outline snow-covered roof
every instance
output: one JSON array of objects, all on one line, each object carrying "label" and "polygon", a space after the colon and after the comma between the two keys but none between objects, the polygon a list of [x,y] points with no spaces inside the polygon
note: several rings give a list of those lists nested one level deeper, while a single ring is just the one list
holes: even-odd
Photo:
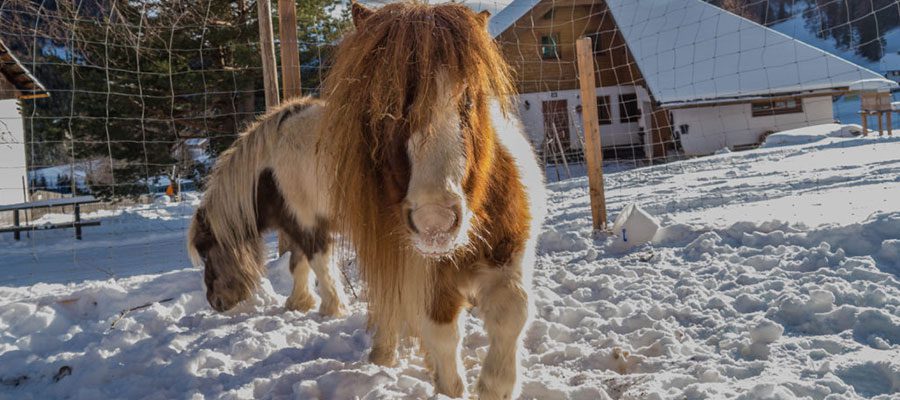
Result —
[{"label": "snow-covered roof", "polygon": [[[881,75],[800,41],[699,0],[605,0],[654,98],[662,105],[672,106],[748,98],[760,98],[774,95],[842,89],[859,80],[873,79],[886,80]],[[489,29],[493,36],[502,34],[542,0],[515,0],[490,20]]]},{"label": "snow-covered roof", "polygon": [[647,83],[656,100],[664,105],[825,90],[848,87],[851,83],[866,79],[884,79],[881,75],[783,34],[733,14],[700,0],[607,0],[607,4]]},{"label": "snow-covered roof", "polygon": [[878,78],[876,79],[866,79],[850,83],[847,88],[852,91],[890,92],[890,90],[895,88],[898,86],[896,82],[882,78]]},{"label": "snow-covered roof", "polygon": [[21,96],[32,98],[37,98],[48,97],[49,94],[42,84],[33,76],[5,45],[0,39],[0,74],[9,82],[14,86]]}]

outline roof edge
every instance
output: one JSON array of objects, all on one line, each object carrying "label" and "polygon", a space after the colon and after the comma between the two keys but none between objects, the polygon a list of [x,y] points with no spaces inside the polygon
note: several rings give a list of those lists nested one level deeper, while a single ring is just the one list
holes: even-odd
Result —
[{"label": "roof edge", "polygon": [[[50,97],[49,93],[42,83],[29,71],[9,49],[1,39],[0,41],[0,71],[4,76],[16,89],[20,93],[17,97],[20,99],[33,99]],[[34,87],[28,87],[24,86],[17,80],[11,76],[11,71],[16,73],[16,75],[24,76]]]}]

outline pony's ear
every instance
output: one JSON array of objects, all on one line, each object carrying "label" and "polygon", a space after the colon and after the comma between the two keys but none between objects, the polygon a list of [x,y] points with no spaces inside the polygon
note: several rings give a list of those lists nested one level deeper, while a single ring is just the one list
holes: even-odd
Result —
[{"label": "pony's ear", "polygon": [[356,28],[359,29],[362,23],[369,17],[374,13],[374,11],[364,6],[355,0],[351,0],[351,14],[353,22]]},{"label": "pony's ear", "polygon": [[485,28],[486,27],[488,26],[488,22],[491,15],[490,11],[484,10],[477,14],[479,20]]}]

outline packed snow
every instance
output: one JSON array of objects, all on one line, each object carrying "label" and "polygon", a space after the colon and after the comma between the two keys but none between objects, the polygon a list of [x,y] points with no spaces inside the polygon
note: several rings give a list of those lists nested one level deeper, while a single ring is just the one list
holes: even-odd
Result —
[{"label": "packed snow", "polygon": [[778,132],[768,135],[760,147],[767,148],[808,143],[821,140],[830,137],[851,137],[860,136],[864,133],[861,126],[853,124],[844,125],[838,124],[823,124]]},{"label": "packed snow", "polygon": [[[622,236],[592,233],[586,177],[578,177],[548,184],[551,196],[534,278],[535,317],[523,338],[522,399],[896,399],[900,381],[900,138],[825,137],[810,143],[723,154],[606,174],[606,186],[611,220],[626,212],[617,227],[653,233],[649,242],[617,247]],[[74,241],[70,231],[40,231],[17,243],[9,234],[0,235],[0,399],[201,398],[389,399],[429,397],[434,391],[420,354],[410,345],[396,368],[381,368],[365,361],[372,341],[365,328],[364,303],[352,299],[349,316],[335,319],[284,310],[283,305],[292,285],[285,258],[272,258],[267,277],[254,297],[227,314],[214,313],[205,301],[201,270],[188,267],[183,235],[197,198],[180,203],[161,203],[87,215],[102,220],[101,226],[85,230],[83,241]],[[477,378],[488,342],[475,308],[467,319],[463,356],[469,388]],[[334,261],[348,266],[347,253]],[[358,293],[358,281],[346,288]]]}]

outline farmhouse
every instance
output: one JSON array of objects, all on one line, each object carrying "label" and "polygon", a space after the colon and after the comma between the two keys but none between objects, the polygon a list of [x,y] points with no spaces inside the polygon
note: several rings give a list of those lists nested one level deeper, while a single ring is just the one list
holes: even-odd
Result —
[{"label": "farmhouse", "polygon": [[491,19],[490,30],[517,74],[520,114],[537,149],[556,136],[567,153],[580,151],[581,109],[576,67],[575,40],[585,36],[593,38],[601,138],[605,152],[659,158],[676,149],[686,155],[706,155],[726,147],[733,150],[754,147],[770,132],[834,122],[832,97],[848,92],[851,83],[865,79],[885,79],[876,73],[700,0],[516,0]]},{"label": "farmhouse", "polygon": [[27,201],[27,187],[28,183],[26,167],[24,125],[18,101],[50,96],[45,89],[12,54],[2,41],[0,41],[0,205],[23,202]]}]

